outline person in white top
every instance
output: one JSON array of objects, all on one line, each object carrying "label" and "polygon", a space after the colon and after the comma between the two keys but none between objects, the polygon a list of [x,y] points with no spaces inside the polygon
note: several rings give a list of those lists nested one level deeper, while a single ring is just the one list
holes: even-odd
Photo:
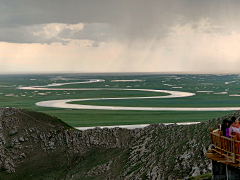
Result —
[{"label": "person in white top", "polygon": [[231,119],[233,122],[234,123],[230,126],[229,131],[230,137],[234,137],[232,136],[237,135],[237,140],[240,140],[240,126],[237,118],[233,116]]}]

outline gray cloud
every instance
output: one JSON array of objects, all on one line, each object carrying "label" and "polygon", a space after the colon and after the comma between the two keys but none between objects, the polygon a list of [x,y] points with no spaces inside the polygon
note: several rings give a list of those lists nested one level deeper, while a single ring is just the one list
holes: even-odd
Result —
[{"label": "gray cloud", "polygon": [[70,25],[60,24],[49,24],[51,25],[44,24],[39,25],[28,26],[14,27],[0,27],[0,41],[15,43],[33,43],[50,44],[55,42],[59,42],[63,44],[68,44],[72,40],[88,40],[93,41],[93,46],[95,47],[99,46],[99,42],[107,42],[111,39],[114,39],[113,28],[106,24],[85,24],[83,28],[79,29],[78,27],[74,27]]},{"label": "gray cloud", "polygon": [[59,33],[58,36],[62,38],[69,39],[86,39],[101,42],[107,42],[109,39],[114,37],[114,33],[113,29],[114,28],[109,25],[105,24],[93,23],[95,24],[85,24],[83,28],[83,29],[75,31],[74,29],[66,28]]},{"label": "gray cloud", "polygon": [[[41,34],[37,35],[32,32],[35,32],[36,32],[42,30],[42,27],[38,26],[38,27],[35,26],[31,28],[30,29],[26,27],[13,28],[11,27],[0,28],[0,37],[1,41],[15,43],[42,43],[50,44],[53,42],[60,42],[64,44],[67,43],[67,40],[62,39],[57,37],[58,36],[49,36],[46,34]],[[36,30],[34,31],[34,29],[37,29],[37,31]]]},{"label": "gray cloud", "polygon": [[[215,26],[219,26],[219,28],[212,29],[209,33],[215,32],[227,34],[234,30],[239,31],[238,22],[240,15],[239,9],[240,7],[240,2],[236,0],[200,0],[172,0],[150,1],[142,1],[136,0],[132,1],[124,0],[119,1],[103,0],[87,0],[89,1],[61,0],[1,0],[0,13],[0,41],[20,43],[45,43],[60,42],[65,44],[72,39],[88,39],[94,41],[96,45],[100,42],[107,42],[115,40],[123,41],[146,40],[153,37],[160,39],[166,36],[169,31],[168,27],[178,24],[184,24],[193,21],[197,21],[202,18],[209,18]],[[84,29],[78,31],[64,27],[59,33],[34,35],[34,32],[38,32],[43,30],[44,26],[51,23],[71,24],[84,23]]]}]

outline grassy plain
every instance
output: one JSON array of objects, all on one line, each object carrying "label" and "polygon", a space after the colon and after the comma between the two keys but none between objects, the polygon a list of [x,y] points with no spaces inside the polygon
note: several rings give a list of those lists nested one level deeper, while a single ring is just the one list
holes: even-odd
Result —
[{"label": "grassy plain", "polygon": [[[61,86],[61,88],[117,88],[140,89],[156,89],[182,91],[196,93],[195,96],[182,98],[160,99],[117,100],[86,101],[82,102],[73,102],[75,103],[96,105],[127,106],[150,107],[240,107],[240,95],[239,75],[140,75],[108,74],[65,74],[59,75],[52,74],[48,75],[0,75],[0,107],[14,107],[43,112],[57,117],[69,124],[73,126],[91,126],[114,125],[145,124],[153,123],[176,122],[203,121],[216,117],[231,113],[232,112],[216,112],[162,111],[121,111],[99,110],[81,110],[41,107],[35,105],[36,102],[48,100],[67,99],[93,98],[124,97],[159,96],[164,96],[168,94],[161,93],[140,91],[121,91],[117,90],[101,91],[92,91],[48,90],[46,91],[22,90],[16,88],[20,86],[38,86],[56,83],[61,83],[85,81],[89,79],[104,79],[104,82],[76,84],[72,84]],[[114,80],[134,80],[135,78],[142,81],[122,82],[114,82]]]}]

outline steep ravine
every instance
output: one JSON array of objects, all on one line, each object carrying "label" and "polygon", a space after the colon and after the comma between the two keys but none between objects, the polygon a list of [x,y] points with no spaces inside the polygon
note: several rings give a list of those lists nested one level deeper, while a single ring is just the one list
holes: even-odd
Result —
[{"label": "steep ravine", "polygon": [[12,108],[0,108],[0,179],[105,179],[116,179],[120,180],[141,179],[181,179],[202,174],[211,171],[211,162],[205,157],[205,153],[210,147],[210,142],[209,127],[216,128],[223,118],[231,118],[232,115],[239,116],[240,112],[209,120],[199,124],[186,126],[155,124],[142,129],[129,130],[120,128],[108,129],[101,129],[97,128],[81,132],[73,128],[56,118],[42,113]]}]

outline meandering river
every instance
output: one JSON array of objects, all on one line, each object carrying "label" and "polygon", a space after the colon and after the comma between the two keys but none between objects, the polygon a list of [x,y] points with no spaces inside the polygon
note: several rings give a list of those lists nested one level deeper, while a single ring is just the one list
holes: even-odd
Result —
[{"label": "meandering river", "polygon": [[62,108],[77,109],[84,109],[107,110],[127,110],[150,111],[231,111],[240,110],[240,107],[138,107],[116,106],[104,106],[92,105],[74,104],[70,104],[70,102],[78,101],[105,100],[131,99],[146,99],[159,98],[157,99],[164,98],[174,98],[194,96],[196,93],[178,91],[162,90],[150,89],[146,89],[112,88],[49,88],[52,87],[67,85],[71,84],[90,83],[103,82],[106,80],[100,79],[90,79],[90,80],[82,82],[55,83],[43,86],[34,86],[22,87],[18,87],[18,89],[27,90],[47,90],[47,91],[66,90],[78,91],[85,90],[92,90],[96,91],[100,90],[109,91],[119,90],[126,91],[142,91],[155,92],[166,93],[169,95],[163,96],[159,96],[137,97],[132,97],[110,98],[97,98],[75,99],[69,99],[53,100],[37,102],[35,105],[45,107]]}]

